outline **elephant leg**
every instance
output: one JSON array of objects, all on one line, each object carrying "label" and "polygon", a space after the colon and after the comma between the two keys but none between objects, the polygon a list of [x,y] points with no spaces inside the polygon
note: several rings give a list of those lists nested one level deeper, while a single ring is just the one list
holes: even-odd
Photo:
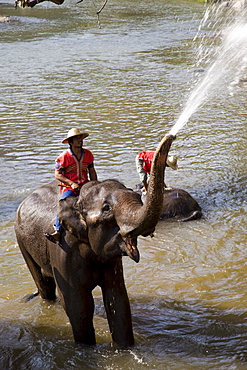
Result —
[{"label": "elephant leg", "polygon": [[107,263],[103,272],[103,276],[101,288],[108,321],[113,341],[121,346],[132,346],[134,343],[134,338],[133,334],[131,313],[129,301],[124,281],[122,261],[121,258],[118,258],[114,261]]},{"label": "elephant leg", "polygon": [[90,290],[84,288],[79,282],[79,278],[76,274],[71,280],[71,277],[67,280],[62,276],[56,268],[54,268],[54,274],[60,299],[62,304],[69,319],[71,324],[74,338],[75,342],[83,343],[88,345],[92,345],[96,344],[95,332],[93,326],[94,304],[92,293]]},{"label": "elephant leg", "polygon": [[36,285],[39,293],[43,299],[51,300],[55,300],[56,299],[55,288],[56,290],[56,285],[53,277],[44,276],[42,273],[42,270],[40,266],[35,262],[31,256],[21,244],[19,242],[19,246],[25,261],[28,267]]}]

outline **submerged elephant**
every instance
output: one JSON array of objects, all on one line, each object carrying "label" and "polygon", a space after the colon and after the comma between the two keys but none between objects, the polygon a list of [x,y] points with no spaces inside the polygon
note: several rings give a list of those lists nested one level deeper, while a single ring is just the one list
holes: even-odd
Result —
[{"label": "submerged elephant", "polygon": [[163,207],[161,215],[161,220],[182,221],[188,221],[198,219],[202,216],[201,208],[197,202],[189,193],[184,190],[177,188],[173,188],[164,190],[163,201]]},{"label": "submerged elephant", "polygon": [[[101,288],[108,321],[113,341],[119,345],[128,346],[134,344],[130,306],[123,275],[122,254],[127,255],[135,261],[139,262],[139,253],[137,247],[137,239],[139,235],[147,236],[153,233],[162,211],[164,164],[174,136],[166,135],[160,143],[156,151],[152,166],[147,197],[147,201],[143,204],[140,195],[115,180],[97,181],[89,182],[82,187],[78,198],[70,197],[59,201],[59,190],[56,181],[41,187],[35,191],[22,202],[17,211],[15,226],[17,240],[22,253],[42,298],[54,300],[56,287],[62,304],[69,318],[72,328],[75,341],[87,344],[95,344],[95,334],[93,324],[94,303],[92,295],[92,291],[98,284]],[[48,241],[43,235],[44,231],[51,231],[57,212],[63,227],[60,244],[54,244]]]},{"label": "submerged elephant", "polygon": [[[160,217],[161,220],[174,221],[180,221],[182,222],[194,220],[201,218],[202,214],[201,208],[197,201],[186,191],[178,188],[165,188],[163,195],[163,204],[162,211]],[[146,196],[141,196],[144,203]],[[137,190],[134,190],[141,194],[140,188]]]}]

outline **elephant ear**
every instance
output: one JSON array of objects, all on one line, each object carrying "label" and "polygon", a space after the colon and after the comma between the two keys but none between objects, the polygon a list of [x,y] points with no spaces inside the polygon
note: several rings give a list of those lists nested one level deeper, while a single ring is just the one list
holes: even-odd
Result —
[{"label": "elephant ear", "polygon": [[83,242],[88,242],[87,225],[78,207],[77,202],[78,197],[68,197],[59,201],[59,207],[58,218],[64,229],[68,231],[74,236],[78,239]]}]

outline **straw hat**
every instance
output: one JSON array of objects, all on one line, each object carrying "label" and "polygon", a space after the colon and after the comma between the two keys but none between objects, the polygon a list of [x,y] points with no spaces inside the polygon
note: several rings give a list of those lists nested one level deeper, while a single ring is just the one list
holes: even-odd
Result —
[{"label": "straw hat", "polygon": [[167,165],[173,169],[176,170],[178,169],[177,160],[176,156],[168,156],[166,162]]},{"label": "straw hat", "polygon": [[62,142],[63,144],[68,143],[68,139],[73,137],[76,136],[82,136],[82,140],[83,139],[89,136],[89,134],[87,133],[80,132],[79,129],[75,128],[71,128],[73,129],[70,129],[68,133],[66,138],[62,140]]}]

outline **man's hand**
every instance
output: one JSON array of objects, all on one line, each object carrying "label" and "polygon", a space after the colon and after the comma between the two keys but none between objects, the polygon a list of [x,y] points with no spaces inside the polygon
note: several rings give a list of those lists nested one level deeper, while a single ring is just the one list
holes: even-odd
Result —
[{"label": "man's hand", "polygon": [[80,186],[78,184],[74,183],[73,183],[70,185],[72,189],[78,192],[80,191]]}]

